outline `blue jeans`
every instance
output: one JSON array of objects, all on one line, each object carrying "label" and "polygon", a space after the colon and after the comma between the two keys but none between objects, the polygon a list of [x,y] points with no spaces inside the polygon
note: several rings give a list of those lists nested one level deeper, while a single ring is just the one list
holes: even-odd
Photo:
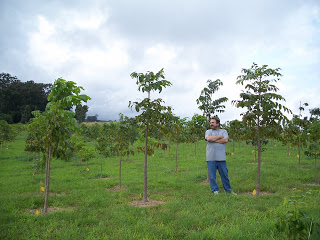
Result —
[{"label": "blue jeans", "polygon": [[230,184],[230,182],[228,176],[228,171],[226,161],[207,161],[208,170],[209,172],[209,176],[211,189],[212,193],[214,191],[219,191],[219,188],[216,181],[216,170],[218,169],[221,179],[223,186],[226,192],[231,192],[232,190]]}]

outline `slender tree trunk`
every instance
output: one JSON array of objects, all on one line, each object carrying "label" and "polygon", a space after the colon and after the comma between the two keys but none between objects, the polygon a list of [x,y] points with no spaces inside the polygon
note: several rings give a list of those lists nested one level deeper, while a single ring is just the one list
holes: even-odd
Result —
[{"label": "slender tree trunk", "polygon": [[50,170],[51,154],[52,148],[53,147],[49,146],[46,158],[46,168],[45,185],[45,196],[44,209],[44,213],[47,213],[48,206],[49,192],[50,175]]},{"label": "slender tree trunk", "polygon": [[147,124],[145,131],[145,150],[144,167],[144,181],[143,198],[143,202],[147,202],[147,153],[148,137],[148,126]]},{"label": "slender tree trunk", "polygon": [[[317,151],[315,148],[315,184],[317,184]],[[316,144],[315,147],[316,149]]]},{"label": "slender tree trunk", "polygon": [[102,178],[102,163],[103,157],[102,159],[102,154],[100,154],[100,178]]},{"label": "slender tree trunk", "polygon": [[256,162],[256,157],[257,147],[257,143],[256,141],[254,152],[254,162]]},{"label": "slender tree trunk", "polygon": [[176,152],[176,171],[175,171],[177,174],[178,170],[178,159],[177,161],[178,152],[179,142],[177,143]]},{"label": "slender tree trunk", "polygon": [[195,141],[195,156],[196,158],[196,154],[197,150],[196,152],[197,148],[197,141]]},{"label": "slender tree trunk", "polygon": [[288,151],[290,151],[289,144],[287,144],[287,155],[290,156],[290,152]]},{"label": "slender tree trunk", "polygon": [[238,137],[238,142],[239,152],[240,154],[240,144],[241,142],[239,138]]},{"label": "slender tree trunk", "polygon": [[171,145],[171,140],[169,136],[169,156],[168,154],[169,158],[170,159]]},{"label": "slender tree trunk", "polygon": [[300,147],[301,142],[300,137],[300,131],[301,131],[300,127],[301,129],[300,124],[301,108],[301,102],[300,100],[300,105],[299,110],[300,108],[299,117],[299,122],[298,137],[298,165],[299,169],[301,168],[300,161],[300,149],[301,145]]},{"label": "slender tree trunk", "polygon": [[258,120],[258,138],[257,142],[258,148],[258,162],[257,175],[256,192],[258,196],[260,193],[260,188],[261,172],[261,144],[259,132],[260,128],[259,127],[259,117]]},{"label": "slender tree trunk", "polygon": [[128,143],[128,151],[127,156],[127,160],[129,160],[129,155],[130,149],[130,145]]},{"label": "slender tree trunk", "polygon": [[121,167],[122,159],[122,155],[120,152],[121,158],[120,156],[119,167],[119,189],[121,189]]},{"label": "slender tree trunk", "polygon": [[233,137],[232,141],[233,139],[233,152],[234,154],[235,144],[235,139]]}]

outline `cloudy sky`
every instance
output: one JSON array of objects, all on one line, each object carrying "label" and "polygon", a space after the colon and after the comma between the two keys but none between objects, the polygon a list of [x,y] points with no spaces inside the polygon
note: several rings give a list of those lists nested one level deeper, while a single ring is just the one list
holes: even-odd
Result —
[{"label": "cloudy sky", "polygon": [[229,97],[226,112],[219,115],[222,122],[240,118],[240,113],[244,111],[231,105],[231,100],[240,99],[241,86],[236,85],[236,79],[241,73],[241,68],[250,68],[253,62],[261,66],[266,63],[271,68],[281,68],[282,77],[278,84],[279,92],[286,100],[285,105],[297,114],[300,101],[310,103],[308,109],[320,106],[320,0],[231,0],[227,1],[205,0],[72,0],[0,0],[0,72],[9,73],[22,81],[32,80],[40,83],[52,83],[60,77],[84,87],[84,92],[93,99],[88,102],[89,110],[88,115],[98,114],[99,120],[116,120],[120,112],[129,117],[136,115],[128,107],[129,102],[144,98],[147,94],[139,93],[135,80],[130,77],[131,72],[157,72],[164,67],[166,79],[173,83],[171,87],[164,89],[160,95],[152,92],[151,97],[161,97],[169,105],[173,107],[175,115],[190,118],[196,113],[201,114],[196,102],[208,79],[214,80],[219,79],[225,84],[212,98]]}]

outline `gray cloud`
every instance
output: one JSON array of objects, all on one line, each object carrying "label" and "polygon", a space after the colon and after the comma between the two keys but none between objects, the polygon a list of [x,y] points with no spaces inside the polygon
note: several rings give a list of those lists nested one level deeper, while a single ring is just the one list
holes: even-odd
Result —
[{"label": "gray cloud", "polygon": [[[136,83],[130,76],[131,72],[158,71],[164,67],[167,79],[172,82],[173,86],[163,91],[160,96],[175,109],[175,114],[184,117],[190,117],[195,113],[200,113],[195,101],[206,84],[207,79],[221,79],[225,85],[216,96],[226,96],[231,100],[239,98],[240,88],[235,85],[236,77],[241,74],[241,68],[249,68],[254,61],[260,64],[268,64],[271,68],[281,67],[283,71],[283,83],[281,91],[287,99],[287,105],[296,107],[297,97],[313,103],[312,107],[316,107],[320,100],[316,93],[320,87],[318,82],[320,75],[319,65],[320,61],[320,2],[315,0],[303,1],[213,1],[209,0],[189,1],[104,1],[100,0],[90,1],[81,0],[73,1],[45,1],[35,0],[29,1],[3,0],[0,4],[0,29],[5,33],[0,39],[0,72],[7,72],[24,81],[31,80],[38,82],[52,82],[59,77],[74,81],[85,88],[85,93],[93,98],[89,103],[89,115],[99,114],[99,119],[117,119],[120,112],[126,115],[134,115],[127,106],[129,102],[145,96],[137,91]],[[222,115],[227,121],[239,117],[239,111],[228,103],[226,113]]]}]

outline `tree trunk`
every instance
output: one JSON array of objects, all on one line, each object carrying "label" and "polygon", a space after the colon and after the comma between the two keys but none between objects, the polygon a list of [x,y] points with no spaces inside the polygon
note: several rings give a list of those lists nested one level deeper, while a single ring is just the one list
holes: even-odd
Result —
[{"label": "tree trunk", "polygon": [[234,154],[235,144],[235,139],[233,137],[232,141],[233,139],[233,152]]},{"label": "tree trunk", "polygon": [[290,152],[288,151],[290,151],[289,144],[287,144],[287,155],[290,156]]},{"label": "tree trunk", "polygon": [[257,142],[258,148],[258,162],[257,175],[256,190],[256,194],[259,195],[260,193],[260,188],[261,172],[261,145],[259,133],[259,124],[258,127],[258,138]]},{"label": "tree trunk", "polygon": [[121,167],[122,159],[122,155],[120,152],[121,158],[120,156],[119,167],[119,189],[121,189]]},{"label": "tree trunk", "polygon": [[44,213],[47,213],[48,206],[49,192],[50,173],[50,169],[51,155],[52,148],[53,147],[49,146],[46,159],[46,168],[45,185],[45,196],[44,209]]},{"label": "tree trunk", "polygon": [[170,160],[171,145],[171,140],[169,136],[169,147],[168,145],[169,151],[169,156],[168,154]]},{"label": "tree trunk", "polygon": [[102,154],[100,154],[100,178],[102,178],[102,163],[103,157],[102,159]]},{"label": "tree trunk", "polygon": [[177,143],[176,152],[176,171],[175,171],[177,174],[178,170],[178,159],[177,161],[178,151],[179,143]]},{"label": "tree trunk", "polygon": [[[315,150],[315,184],[317,184],[317,160],[316,162],[317,156],[317,150]],[[316,144],[315,147],[316,149]]]},{"label": "tree trunk", "polygon": [[254,162],[256,162],[256,155],[257,143],[255,144],[254,155]]},{"label": "tree trunk", "polygon": [[[298,166],[300,170],[300,146],[301,148],[300,143],[301,145],[300,140],[300,116],[301,112],[299,115],[299,122],[298,137]],[[300,109],[301,107],[301,100],[300,102]]]},{"label": "tree trunk", "polygon": [[196,158],[196,154],[197,144],[197,140],[195,143],[195,156]]},{"label": "tree trunk", "polygon": [[144,167],[144,181],[143,198],[143,202],[147,202],[147,155],[148,151],[147,153],[148,137],[148,126],[146,126],[145,133],[145,150]]},{"label": "tree trunk", "polygon": [[127,160],[129,160],[129,155],[130,149],[130,145],[128,143],[128,151],[127,156]]}]

